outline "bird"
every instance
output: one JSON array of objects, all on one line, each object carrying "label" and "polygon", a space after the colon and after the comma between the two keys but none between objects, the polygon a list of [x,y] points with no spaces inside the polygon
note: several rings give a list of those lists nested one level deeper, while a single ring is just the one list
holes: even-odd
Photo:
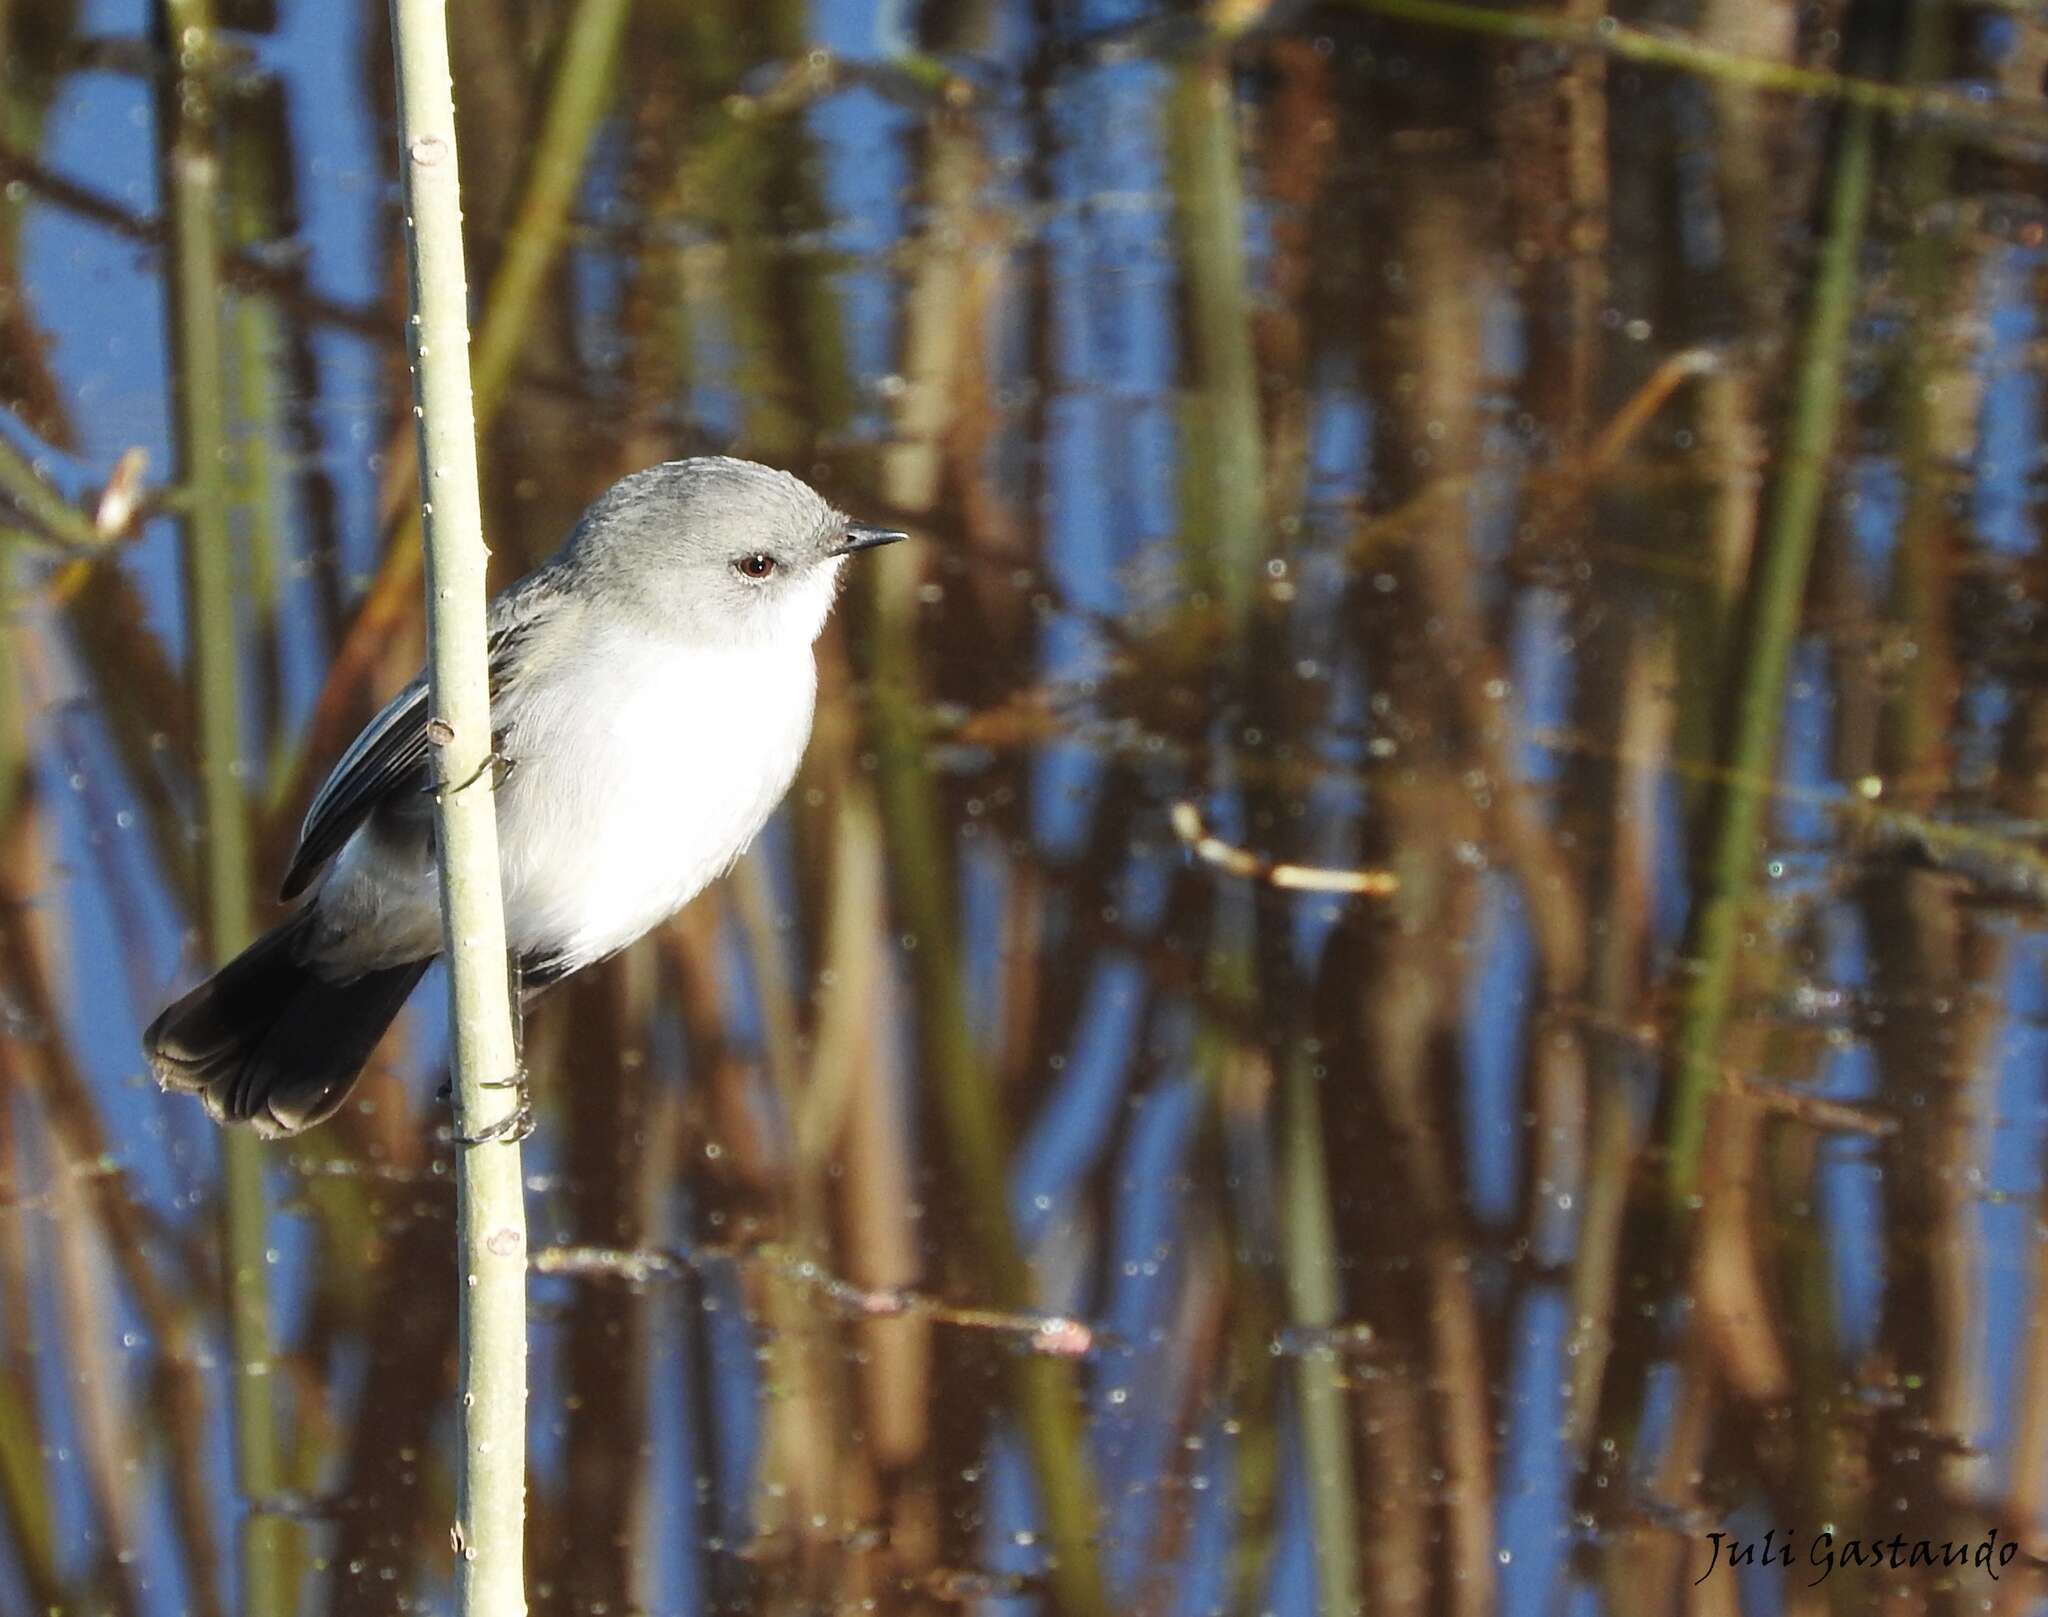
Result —
[{"label": "bird", "polygon": [[[849,518],[796,476],[746,460],[714,455],[667,462],[623,477],[587,507],[556,556],[494,598],[487,618],[497,822],[507,946],[520,1005],[572,973],[622,950],[673,914],[737,862],[783,798],[808,745],[816,696],[814,651],[849,557],[907,536]],[[155,1017],[142,1038],[146,1062],[162,1089],[199,1095],[212,1118],[271,1138],[295,1135],[333,1116],[442,944],[432,806],[429,691],[423,674],[397,694],[348,746],[310,802],[280,895],[299,904],[282,921]]]}]

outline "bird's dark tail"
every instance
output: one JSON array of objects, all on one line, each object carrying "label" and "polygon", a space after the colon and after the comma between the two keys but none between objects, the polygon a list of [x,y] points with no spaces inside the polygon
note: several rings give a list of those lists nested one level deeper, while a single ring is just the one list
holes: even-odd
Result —
[{"label": "bird's dark tail", "polygon": [[144,1053],[160,1085],[169,1090],[197,1093],[217,1122],[250,1124],[266,1138],[296,1134],[326,1119],[339,1108],[375,1046],[430,963],[425,960],[369,972],[346,981],[328,981],[300,958],[301,937],[307,912],[303,911],[253,943],[212,977],[166,1008],[143,1035]]}]

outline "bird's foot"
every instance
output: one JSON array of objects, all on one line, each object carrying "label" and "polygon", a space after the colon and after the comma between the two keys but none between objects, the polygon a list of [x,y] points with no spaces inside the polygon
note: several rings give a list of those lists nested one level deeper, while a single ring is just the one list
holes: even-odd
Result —
[{"label": "bird's foot", "polygon": [[462,782],[444,786],[432,781],[418,789],[424,795],[445,792],[457,796],[476,784],[488,771],[491,775],[493,790],[501,786],[519,761],[504,754],[494,747],[485,756],[474,772]]},{"label": "bird's foot", "polygon": [[516,1094],[516,1105],[512,1112],[479,1130],[473,1135],[457,1135],[454,1143],[467,1147],[499,1141],[514,1143],[524,1140],[534,1132],[535,1122],[527,1073],[522,1062],[509,1079],[483,1081],[478,1087],[489,1090],[510,1090]]}]

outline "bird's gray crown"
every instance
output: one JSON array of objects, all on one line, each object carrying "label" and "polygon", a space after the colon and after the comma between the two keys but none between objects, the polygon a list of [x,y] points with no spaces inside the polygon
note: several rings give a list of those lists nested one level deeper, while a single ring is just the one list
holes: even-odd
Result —
[{"label": "bird's gray crown", "polygon": [[591,504],[574,530],[558,564],[571,588],[609,601],[664,631],[699,642],[790,637],[806,645],[819,633],[851,531],[862,531],[799,478],[769,467],[730,457],[703,457],[664,463],[623,478]]},{"label": "bird's gray crown", "polygon": [[730,561],[753,545],[788,565],[827,559],[844,528],[844,519],[807,484],[787,472],[732,457],[700,457],[659,464],[618,480],[588,507],[570,540],[570,553],[583,565],[628,559],[636,571],[657,562]]}]

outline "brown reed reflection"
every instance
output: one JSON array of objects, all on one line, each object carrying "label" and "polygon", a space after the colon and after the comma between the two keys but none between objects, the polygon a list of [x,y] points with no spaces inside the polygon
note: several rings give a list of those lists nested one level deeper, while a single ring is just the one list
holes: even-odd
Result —
[{"label": "brown reed reflection", "polygon": [[[784,815],[744,865],[655,938],[541,1003],[526,1029],[537,1094],[530,1579],[534,1614],[952,1610],[1480,1613],[2031,1608],[2048,1548],[2041,1183],[2048,698],[2043,651],[2043,20],[2028,7],[1966,1],[1510,7],[1397,0],[1110,13],[1059,5],[467,0],[457,39],[492,543],[513,577],[624,469],[710,447],[777,461],[913,530],[833,619],[814,744]],[[313,782],[420,650],[383,9],[220,5],[208,47],[178,58],[60,5],[0,8],[0,633],[0,1609],[222,1612],[261,1604],[360,1616],[445,1600],[454,1317],[444,1307],[453,1200],[431,994],[372,1065],[361,1104],[258,1166],[267,1209],[228,1255],[220,1140],[140,1080],[132,1024],[259,905]],[[1706,1533],[2017,1542],[2008,1570],[1712,1570]],[[212,200],[139,180],[208,113]],[[252,1265],[270,1289],[271,1340],[234,1339],[222,1283]],[[269,1475],[238,1489],[253,1398],[276,1413]],[[190,363],[191,323],[218,319],[218,376]],[[164,96],[169,145],[129,162]],[[183,600],[181,545],[214,568]]]}]

